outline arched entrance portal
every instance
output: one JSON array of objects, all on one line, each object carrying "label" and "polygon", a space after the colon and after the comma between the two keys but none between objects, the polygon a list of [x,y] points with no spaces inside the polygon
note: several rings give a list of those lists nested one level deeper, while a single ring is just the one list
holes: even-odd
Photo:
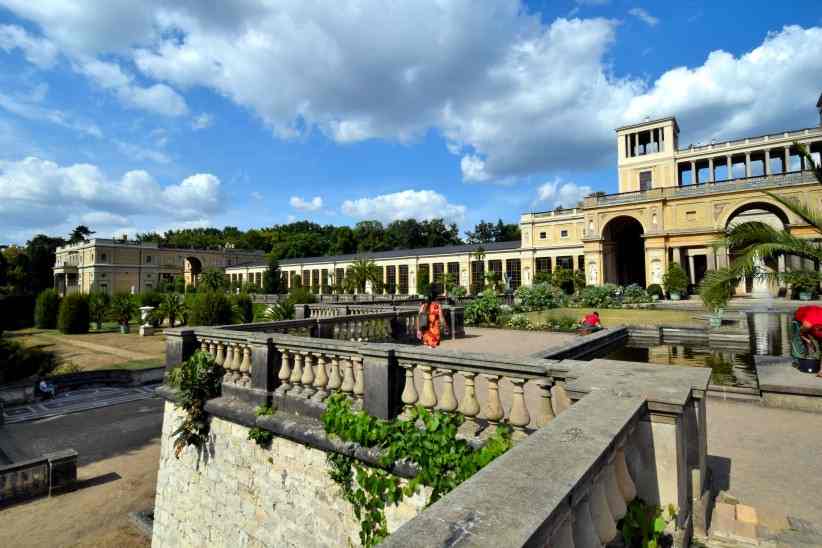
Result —
[{"label": "arched entrance portal", "polygon": [[630,216],[619,216],[608,222],[603,231],[603,257],[604,267],[603,278],[605,282],[621,285],[637,284],[644,288],[646,284],[645,269],[644,230],[640,222]]},{"label": "arched entrance portal", "polygon": [[[788,223],[788,218],[785,212],[777,206],[766,202],[753,202],[737,208],[727,219],[726,231],[740,224],[751,222],[760,222],[778,230],[785,230]],[[769,283],[766,279],[755,277],[749,277],[737,287],[737,295],[747,294],[757,297],[776,296],[779,292],[779,287]],[[786,267],[784,257],[756,261],[758,268],[770,272],[784,272]],[[731,249],[727,252],[732,263],[738,254],[737,250]]]},{"label": "arched entrance portal", "polygon": [[202,262],[196,257],[187,257],[185,261],[184,274],[185,284],[193,287],[197,287],[198,278],[202,271]]}]

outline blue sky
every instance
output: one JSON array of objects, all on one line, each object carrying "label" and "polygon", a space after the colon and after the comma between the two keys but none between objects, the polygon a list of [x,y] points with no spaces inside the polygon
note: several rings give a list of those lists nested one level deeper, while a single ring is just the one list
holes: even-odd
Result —
[{"label": "blue sky", "polygon": [[226,2],[0,0],[0,243],[22,242],[39,232],[60,234],[83,222],[103,236],[189,226],[259,227],[305,218],[321,223],[352,224],[360,220],[444,216],[468,229],[481,219],[516,221],[521,212],[571,205],[590,190],[617,191],[613,128],[649,117],[677,115],[682,131],[680,144],[816,125],[814,105],[822,87],[822,15],[816,2],[646,2],[595,0],[520,3],[508,0],[379,3],[279,2],[276,9],[253,0]]}]

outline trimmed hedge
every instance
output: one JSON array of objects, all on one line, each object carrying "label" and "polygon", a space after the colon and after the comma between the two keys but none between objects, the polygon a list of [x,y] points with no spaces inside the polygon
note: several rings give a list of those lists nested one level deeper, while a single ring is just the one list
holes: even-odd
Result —
[{"label": "trimmed hedge", "polygon": [[207,291],[199,294],[194,298],[187,324],[194,326],[202,326],[225,325],[233,323],[235,315],[232,301],[224,292],[218,291]]},{"label": "trimmed hedge", "polygon": [[52,289],[46,289],[38,295],[35,306],[35,326],[42,329],[55,329],[57,325],[57,318],[59,310],[60,298],[56,290]]},{"label": "trimmed hedge", "polygon": [[65,334],[76,334],[89,333],[90,314],[88,298],[80,294],[73,294],[65,297],[60,304],[57,326],[60,331]]}]

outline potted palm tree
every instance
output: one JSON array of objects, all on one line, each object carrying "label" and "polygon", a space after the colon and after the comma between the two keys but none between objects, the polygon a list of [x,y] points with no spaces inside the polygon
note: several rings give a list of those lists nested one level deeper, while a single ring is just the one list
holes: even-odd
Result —
[{"label": "potted palm tree", "polygon": [[120,293],[113,297],[109,308],[113,321],[119,324],[121,334],[127,334],[130,332],[129,323],[132,317],[136,315],[138,308],[133,296],[127,293]]},{"label": "potted palm tree", "polygon": [[783,274],[782,279],[790,285],[795,297],[802,301],[807,301],[811,300],[818,290],[820,278],[818,272],[801,270],[788,272]]},{"label": "potted palm tree", "polygon": [[678,263],[672,262],[663,278],[663,284],[672,301],[676,301],[680,300],[683,293],[687,290],[688,284],[688,280],[687,275],[682,267]]},{"label": "potted palm tree", "polygon": [[707,273],[699,287],[698,291],[705,307],[710,311],[709,320],[709,324],[711,328],[719,328],[722,324],[722,319],[725,308],[733,293],[736,285],[733,280],[721,280],[717,283],[714,283],[712,278],[717,274],[712,271]]}]

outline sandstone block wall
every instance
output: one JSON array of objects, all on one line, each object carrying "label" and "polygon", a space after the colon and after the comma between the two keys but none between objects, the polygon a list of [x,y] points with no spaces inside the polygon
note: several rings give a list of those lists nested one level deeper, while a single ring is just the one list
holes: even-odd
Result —
[{"label": "sandstone block wall", "polygon": [[[330,547],[359,545],[359,525],[348,502],[340,495],[338,486],[328,476],[325,452],[276,436],[270,448],[264,449],[247,439],[248,428],[217,418],[211,420],[211,440],[206,453],[199,459],[196,450],[188,448],[176,460],[171,435],[180,422],[182,415],[171,403],[165,403],[162,443],[155,507],[152,548],[164,548],[189,546],[264,547]],[[399,506],[388,508],[386,512],[389,528],[392,532],[421,511],[427,499],[428,491],[405,499]]]}]

